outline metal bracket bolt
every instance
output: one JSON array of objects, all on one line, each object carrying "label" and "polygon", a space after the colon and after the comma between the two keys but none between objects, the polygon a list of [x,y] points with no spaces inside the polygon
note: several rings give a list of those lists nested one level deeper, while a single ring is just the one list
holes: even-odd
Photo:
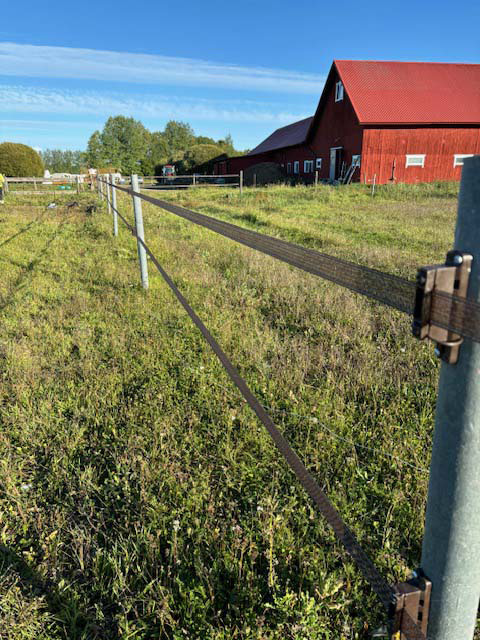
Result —
[{"label": "metal bracket bolt", "polygon": [[452,365],[457,362],[460,348],[463,338],[459,335],[435,324],[432,315],[435,303],[435,293],[447,294],[444,299],[447,304],[449,295],[465,299],[467,292],[469,277],[471,271],[472,255],[453,250],[448,252],[445,264],[423,267],[418,270],[417,277],[417,284],[412,331],[417,338],[422,340],[427,338],[436,342],[435,355]]},{"label": "metal bracket bolt", "polygon": [[421,569],[413,572],[413,577],[406,582],[395,584],[396,600],[391,613],[392,629],[392,638],[400,640],[408,640],[412,638],[412,632],[417,632],[417,637],[421,637],[420,632],[426,637],[427,633],[431,590],[432,585]]}]

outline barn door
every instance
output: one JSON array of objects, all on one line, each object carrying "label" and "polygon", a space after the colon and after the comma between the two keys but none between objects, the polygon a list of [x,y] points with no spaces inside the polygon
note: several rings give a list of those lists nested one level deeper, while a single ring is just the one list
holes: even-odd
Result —
[{"label": "barn door", "polygon": [[330,180],[336,180],[340,173],[340,166],[342,151],[342,147],[330,148],[330,163],[329,176]]}]

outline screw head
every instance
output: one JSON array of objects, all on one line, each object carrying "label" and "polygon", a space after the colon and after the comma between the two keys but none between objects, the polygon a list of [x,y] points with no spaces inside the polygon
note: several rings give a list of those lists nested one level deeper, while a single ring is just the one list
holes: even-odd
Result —
[{"label": "screw head", "polygon": [[458,254],[453,257],[453,261],[454,265],[461,265],[463,262],[463,257],[460,255]]}]

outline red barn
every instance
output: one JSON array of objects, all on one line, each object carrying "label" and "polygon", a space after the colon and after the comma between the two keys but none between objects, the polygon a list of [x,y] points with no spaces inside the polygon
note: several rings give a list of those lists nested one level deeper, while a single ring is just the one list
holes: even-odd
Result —
[{"label": "red barn", "polygon": [[353,181],[372,181],[374,177],[377,183],[400,182],[427,182],[437,180],[459,180],[464,157],[480,153],[480,64],[361,61],[335,60],[330,70],[315,115],[277,130],[245,156],[227,159],[215,166],[216,173],[234,173],[260,162],[274,162],[282,166],[286,175],[308,181],[313,180],[314,172],[318,169],[320,179],[329,180],[345,179],[351,172]]}]

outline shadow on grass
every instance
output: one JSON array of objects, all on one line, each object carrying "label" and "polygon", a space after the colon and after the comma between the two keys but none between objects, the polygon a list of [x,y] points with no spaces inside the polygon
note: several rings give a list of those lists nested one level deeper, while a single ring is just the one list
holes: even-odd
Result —
[{"label": "shadow on grass", "polygon": [[[0,544],[0,574],[12,571],[19,577],[19,586],[24,597],[29,599],[33,595],[42,597],[46,603],[47,609],[57,622],[63,637],[69,640],[94,640],[106,638],[105,629],[100,629],[87,614],[80,609],[75,598],[70,598],[53,581],[44,579],[39,572],[30,566],[19,553]],[[109,629],[112,633],[111,637],[115,637],[115,630]]]},{"label": "shadow on grass", "polygon": [[56,229],[36,257],[31,260],[26,266],[22,265],[23,269],[12,284],[7,294],[2,299],[0,303],[0,311],[2,311],[12,302],[15,295],[18,290],[27,279],[30,274],[34,271],[48,252],[52,244],[60,232],[67,220],[66,218]]},{"label": "shadow on grass", "polygon": [[32,226],[39,222],[43,214],[42,214],[29,223],[19,231],[5,240],[1,242],[0,243],[0,247],[2,247],[12,241],[19,236],[28,231],[32,228]]}]

